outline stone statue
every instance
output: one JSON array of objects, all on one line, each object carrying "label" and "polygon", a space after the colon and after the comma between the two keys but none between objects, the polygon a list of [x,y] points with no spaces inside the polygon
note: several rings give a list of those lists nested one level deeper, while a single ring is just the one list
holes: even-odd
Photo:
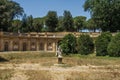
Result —
[{"label": "stone statue", "polygon": [[62,50],[60,46],[58,46],[56,53],[57,58],[58,57],[62,57]]}]

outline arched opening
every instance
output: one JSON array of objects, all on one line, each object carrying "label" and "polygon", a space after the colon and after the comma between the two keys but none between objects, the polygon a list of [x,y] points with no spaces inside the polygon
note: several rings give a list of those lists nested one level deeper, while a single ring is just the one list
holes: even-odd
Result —
[{"label": "arched opening", "polygon": [[14,42],[13,45],[13,51],[18,51],[19,50],[19,46],[18,42]]},{"label": "arched opening", "polygon": [[25,41],[23,44],[23,50],[22,48],[23,51],[27,51],[27,43]]},{"label": "arched opening", "polygon": [[41,41],[39,45],[39,50],[44,50],[44,45]]},{"label": "arched opening", "polygon": [[9,49],[9,44],[10,43],[6,42],[4,44],[4,51],[8,51]]},{"label": "arched opening", "polygon": [[36,49],[36,47],[35,42],[32,42],[31,45],[31,51],[35,51]]},{"label": "arched opening", "polygon": [[52,42],[48,42],[47,45],[47,49],[48,51],[52,51],[53,49],[53,43]]}]

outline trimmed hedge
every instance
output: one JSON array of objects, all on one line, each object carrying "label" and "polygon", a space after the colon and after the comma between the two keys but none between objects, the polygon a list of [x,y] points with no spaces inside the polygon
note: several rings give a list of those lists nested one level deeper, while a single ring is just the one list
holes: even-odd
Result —
[{"label": "trimmed hedge", "polygon": [[92,53],[93,53],[94,49],[94,45],[93,40],[89,35],[85,35],[83,34],[79,36],[77,42],[78,46],[77,47],[78,53],[83,54],[81,55],[86,55]]},{"label": "trimmed hedge", "polygon": [[76,38],[73,34],[69,34],[65,36],[62,40],[60,45],[63,53],[67,54],[72,53],[76,53]]},{"label": "trimmed hedge", "polygon": [[104,56],[108,55],[107,49],[109,42],[110,44],[111,38],[112,36],[110,32],[104,32],[102,33],[101,34],[101,35],[97,37],[96,42],[95,40],[96,51],[96,55],[99,56]]},{"label": "trimmed hedge", "polygon": [[118,57],[120,57],[120,32],[116,34],[112,39],[109,45],[108,46],[107,50],[109,54],[109,56]]}]

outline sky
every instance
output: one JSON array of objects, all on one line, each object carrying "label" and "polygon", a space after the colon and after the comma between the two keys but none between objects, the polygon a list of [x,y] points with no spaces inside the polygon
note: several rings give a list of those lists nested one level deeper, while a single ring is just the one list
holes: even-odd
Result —
[{"label": "sky", "polygon": [[38,17],[42,17],[47,15],[48,11],[56,11],[58,15],[59,16],[63,16],[64,10],[66,10],[70,11],[73,17],[78,16],[86,16],[88,20],[90,17],[90,13],[86,12],[84,12],[84,8],[83,7],[85,0],[12,0],[20,4],[21,8],[22,6],[24,10],[27,15],[27,16],[31,15],[35,18]]}]

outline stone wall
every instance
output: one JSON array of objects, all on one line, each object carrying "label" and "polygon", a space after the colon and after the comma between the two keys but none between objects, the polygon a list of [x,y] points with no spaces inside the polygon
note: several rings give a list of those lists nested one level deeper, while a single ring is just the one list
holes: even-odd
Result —
[{"label": "stone wall", "polygon": [[62,39],[65,35],[70,33],[75,35],[77,37],[81,34],[88,34],[92,37],[96,37],[101,34],[99,33],[86,33],[72,32],[74,33],[70,32],[61,32],[51,33],[47,32],[43,33],[14,33],[4,32],[0,32],[0,51],[42,51],[55,52],[57,47],[58,42]]}]

